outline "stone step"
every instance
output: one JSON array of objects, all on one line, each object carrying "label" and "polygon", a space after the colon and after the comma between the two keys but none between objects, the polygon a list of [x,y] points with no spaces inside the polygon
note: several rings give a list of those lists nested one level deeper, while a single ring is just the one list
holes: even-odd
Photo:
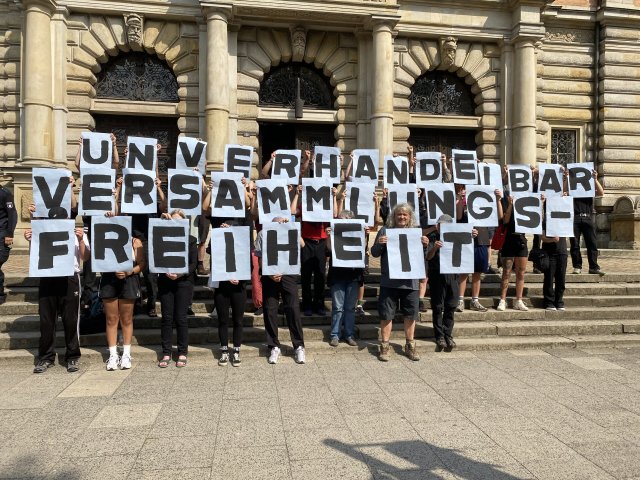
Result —
[{"label": "stone step", "polygon": [[[510,323],[531,320],[537,321],[546,320],[557,322],[568,322],[576,320],[581,320],[586,322],[603,320],[620,321],[634,320],[640,318],[640,307],[623,307],[595,308],[587,307],[569,308],[563,312],[558,311],[554,312],[538,308],[532,308],[526,312],[508,309],[502,313],[492,309],[486,312],[479,312],[467,310],[461,313],[456,313],[455,320],[458,325],[470,322],[482,322],[486,323],[505,322]],[[0,316],[0,333],[11,332],[37,332],[39,328],[39,318],[37,314],[27,315],[8,315]],[[190,328],[217,328],[218,321],[216,316],[199,314],[188,318]],[[161,317],[152,318],[147,315],[137,315],[134,320],[134,329],[159,329],[161,325]],[[331,316],[302,316],[302,323],[305,328],[328,326],[331,324]],[[376,311],[366,311],[364,315],[356,315],[356,325],[378,325],[380,320]],[[262,315],[258,316],[247,314],[243,318],[243,326],[248,327],[261,327],[265,324]],[[432,323],[432,312],[420,313],[419,323]],[[278,315],[278,325],[286,327],[286,319],[284,315]],[[62,331],[62,324],[58,320],[57,329]]]},{"label": "stone step", "polygon": [[[524,320],[516,322],[499,322],[477,321],[457,322],[454,328],[454,334],[456,338],[532,336],[585,336],[622,334],[636,332],[639,326],[636,318],[627,326],[624,320],[611,321],[603,320]],[[40,333],[31,331],[13,331],[0,333],[0,350],[27,348],[37,348]],[[189,343],[195,345],[218,342],[218,328],[211,326],[189,328]],[[137,345],[157,345],[160,341],[160,330],[156,328],[145,329],[137,328],[134,332],[133,343]],[[310,325],[304,327],[305,341],[328,341],[330,337],[330,325]],[[356,324],[357,337],[361,339],[379,339],[379,326],[374,324]],[[244,327],[244,342],[249,343],[265,341],[264,327]],[[434,337],[431,323],[417,323],[414,338],[426,339]],[[81,346],[97,346],[104,345],[104,334],[81,335]],[[392,338],[397,339],[404,338],[402,323],[394,323]],[[280,326],[279,335],[282,342],[290,342],[289,329]],[[57,346],[63,346],[63,332],[59,330],[57,334]]]},{"label": "stone step", "polygon": [[[549,349],[555,348],[598,347],[609,347],[624,348],[640,346],[640,334],[618,334],[616,335],[566,336],[522,336],[463,338],[456,338],[457,347],[453,353],[445,351],[439,353],[432,340],[416,340],[417,350],[423,357],[423,362],[435,355],[448,355],[455,358],[457,352],[496,350]],[[307,340],[305,344],[308,362],[337,355],[351,355],[376,356],[379,343],[375,340],[358,340],[358,347],[351,347],[341,342],[337,347],[330,347],[326,341],[311,341]],[[0,364],[19,366],[24,369],[34,364],[37,349],[18,349],[0,351]],[[189,346],[189,363],[203,363],[214,365],[219,355],[219,345],[214,343]],[[135,368],[141,365],[152,365],[157,362],[160,352],[159,345],[148,346],[132,345],[132,353]],[[82,347],[81,366],[104,363],[108,355],[107,349],[102,345],[94,347]],[[267,353],[267,348],[264,342],[242,344],[242,360],[265,362]],[[391,361],[406,361],[401,355],[404,338],[392,342]],[[283,358],[280,363],[292,363],[293,349],[289,344],[282,343]],[[63,349],[58,349],[58,354],[64,354]]]}]

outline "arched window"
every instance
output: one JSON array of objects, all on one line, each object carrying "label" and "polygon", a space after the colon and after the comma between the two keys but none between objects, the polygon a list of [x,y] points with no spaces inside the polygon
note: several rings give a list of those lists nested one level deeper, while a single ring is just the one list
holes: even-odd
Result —
[{"label": "arched window", "polygon": [[98,75],[96,90],[98,98],[138,101],[169,102],[178,102],[178,85],[175,75],[166,63],[156,57],[143,53],[130,53],[118,56],[105,65]]},{"label": "arched window", "polygon": [[410,111],[438,115],[449,115],[474,116],[475,104],[469,88],[462,79],[451,73],[438,71],[428,72],[417,79],[411,90],[410,99]]},{"label": "arched window", "polygon": [[289,63],[271,70],[264,78],[259,93],[259,105],[264,106],[294,108],[297,91],[298,79],[300,83],[300,95],[304,102],[304,107],[323,109],[333,109],[335,101],[330,83],[323,73],[311,66],[300,63]]}]

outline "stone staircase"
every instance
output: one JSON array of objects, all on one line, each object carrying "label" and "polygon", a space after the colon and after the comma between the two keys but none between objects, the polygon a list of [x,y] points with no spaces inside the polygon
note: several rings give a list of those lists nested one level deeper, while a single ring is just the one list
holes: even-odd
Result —
[{"label": "stone staircase", "polygon": [[[500,278],[496,275],[486,275],[481,288],[481,303],[490,309],[486,314],[468,310],[457,314],[454,334],[460,350],[537,348],[589,346],[623,346],[640,345],[640,273],[634,274],[611,274],[604,277],[568,274],[565,300],[567,312],[549,312],[542,309],[542,275],[527,274],[525,286],[526,303],[532,307],[528,312],[509,310],[500,313],[494,309],[498,302]],[[19,276],[7,276],[8,302],[0,306],[0,361],[21,358],[33,359],[39,336],[37,296],[37,280]],[[366,314],[358,317],[356,323],[360,347],[356,349],[342,344],[337,348],[328,347],[331,317],[312,316],[303,318],[308,353],[335,353],[376,352],[379,333],[379,319],[377,309],[379,274],[374,271],[366,278],[365,305]],[[208,356],[217,355],[218,333],[211,292],[200,284],[195,290],[193,307],[195,315],[189,318],[192,353],[197,352]],[[160,318],[151,318],[146,315],[137,315],[134,322],[134,340],[136,356],[154,359],[160,343]],[[251,314],[252,306],[249,300],[244,318],[246,353],[263,355],[266,351],[263,317]],[[426,351],[434,350],[431,311],[421,314],[416,330],[419,350]],[[81,344],[88,355],[100,358],[105,350],[104,334],[82,335]],[[284,316],[280,316],[280,336],[282,343],[291,345]],[[399,321],[394,327],[391,340],[401,344],[404,337],[402,325]],[[58,335],[58,344],[63,346],[61,324]],[[327,296],[326,306],[329,311],[332,303]],[[509,291],[510,298],[514,293],[513,284]],[[201,284],[207,279],[199,278]]]}]

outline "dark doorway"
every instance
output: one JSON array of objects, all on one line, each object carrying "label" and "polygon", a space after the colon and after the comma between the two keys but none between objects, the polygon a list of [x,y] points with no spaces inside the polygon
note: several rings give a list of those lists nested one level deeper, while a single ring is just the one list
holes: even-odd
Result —
[{"label": "dark doorway", "polygon": [[289,149],[312,150],[316,146],[335,146],[335,136],[334,138],[335,125],[324,125],[262,122],[260,125],[260,157],[263,164],[269,159],[272,152],[278,149]]},{"label": "dark doorway", "polygon": [[410,133],[409,144],[413,146],[416,152],[425,151],[434,151],[444,153],[451,158],[451,149],[474,150],[478,147],[475,141],[476,130],[439,129],[419,128],[411,128]]},{"label": "dark doorway", "polygon": [[176,118],[109,115],[94,115],[97,132],[114,133],[117,139],[118,152],[122,163],[125,157],[124,152],[126,145],[126,137],[131,136],[138,136],[158,139],[162,147],[158,155],[158,165],[161,173],[166,174],[168,168],[175,168],[175,160],[179,131]]}]

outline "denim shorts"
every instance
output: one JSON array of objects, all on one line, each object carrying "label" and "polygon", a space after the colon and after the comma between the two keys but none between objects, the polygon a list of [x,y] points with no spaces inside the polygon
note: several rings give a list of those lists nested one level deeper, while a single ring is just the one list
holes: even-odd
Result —
[{"label": "denim shorts", "polygon": [[378,312],[381,319],[386,320],[393,320],[397,310],[405,318],[409,318],[417,321],[419,313],[419,294],[418,290],[384,287],[380,287],[380,294],[378,300]]}]

